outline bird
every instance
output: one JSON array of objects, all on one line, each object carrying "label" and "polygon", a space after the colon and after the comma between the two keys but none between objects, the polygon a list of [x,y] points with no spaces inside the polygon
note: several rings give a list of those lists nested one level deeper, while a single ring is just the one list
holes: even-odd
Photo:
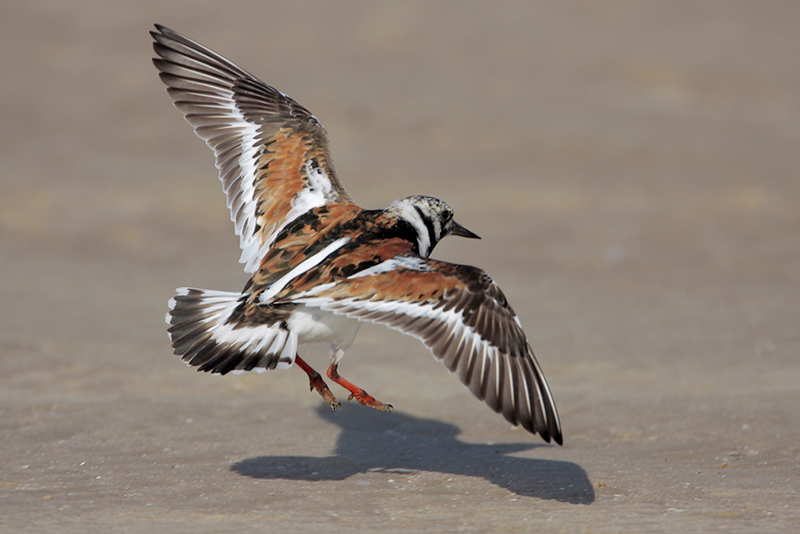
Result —
[{"label": "bird", "polygon": [[298,367],[306,373],[310,386],[335,410],[341,405],[322,377],[298,353],[299,344],[325,341],[332,350],[326,376],[349,392],[348,399],[383,412],[393,409],[339,375],[339,367],[362,322],[380,324],[419,339],[473,394],[506,419],[548,442],[563,444],[561,424],[551,391],[517,315],[494,280],[480,268],[441,261],[429,257],[437,243],[446,236],[479,237],[453,219],[453,210],[445,201],[417,194],[396,200],[383,209],[364,209],[356,204],[342,186],[331,161],[328,133],[314,115],[296,101],[205,46],[165,26],[156,24],[153,37],[154,63],[170,97],[197,134],[211,148],[241,250],[240,260],[250,278],[240,292],[180,287],[169,301],[166,319],[172,350],[190,366],[218,375]]}]

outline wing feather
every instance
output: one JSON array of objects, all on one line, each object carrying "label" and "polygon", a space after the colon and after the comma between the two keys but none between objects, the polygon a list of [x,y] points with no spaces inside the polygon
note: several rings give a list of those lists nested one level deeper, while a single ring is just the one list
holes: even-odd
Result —
[{"label": "wing feather", "polygon": [[151,32],[157,57],[153,61],[175,104],[198,135],[214,151],[218,170],[242,252],[240,259],[248,273],[253,273],[281,229],[308,210],[332,203],[353,203],[336,176],[329,154],[327,133],[317,119],[305,108],[292,99],[206,47],[166,27],[156,25],[157,31]]},{"label": "wing feather", "polygon": [[420,339],[444,365],[462,381],[472,393],[512,423],[540,435],[547,441],[562,443],[561,427],[550,389],[517,318],[502,292],[486,273],[476,268],[423,259],[414,262],[402,261],[395,257],[365,273],[357,272],[321,291],[292,295],[292,301],[361,320],[385,325]]}]

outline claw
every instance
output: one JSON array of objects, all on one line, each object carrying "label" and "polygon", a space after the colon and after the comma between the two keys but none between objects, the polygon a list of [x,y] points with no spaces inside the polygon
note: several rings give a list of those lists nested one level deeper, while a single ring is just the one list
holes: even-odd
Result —
[{"label": "claw", "polygon": [[387,412],[391,411],[392,406],[378,401],[364,390],[356,386],[340,376],[338,373],[338,367],[337,363],[332,363],[328,369],[327,374],[329,378],[346,389],[351,392],[348,401],[355,399],[362,405],[370,407],[377,410]]},{"label": "claw", "polygon": [[332,393],[328,387],[320,377],[318,382],[314,381],[312,382],[311,389],[312,391],[316,389],[317,391],[322,397],[330,406],[333,411],[341,407],[340,403]]},{"label": "claw", "polygon": [[320,375],[303,360],[297,355],[294,362],[305,372],[306,372],[309,378],[310,391],[316,390],[320,395],[329,405],[333,411],[341,407],[340,403],[332,393]]},{"label": "claw", "polygon": [[392,410],[393,408],[391,404],[386,404],[379,401],[370,395],[366,391],[362,390],[359,392],[354,392],[348,397],[348,401],[352,401],[354,399],[364,406],[367,406],[380,411],[388,412]]}]

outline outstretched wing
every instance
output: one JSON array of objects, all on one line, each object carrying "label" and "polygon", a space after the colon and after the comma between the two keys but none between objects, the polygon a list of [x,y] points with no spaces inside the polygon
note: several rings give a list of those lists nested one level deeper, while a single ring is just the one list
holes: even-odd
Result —
[{"label": "outstretched wing", "polygon": [[485,272],[474,267],[451,264],[404,254],[359,271],[338,282],[327,284],[292,297],[291,302],[297,302],[361,320],[385,325],[420,339],[447,368],[452,372],[478,397],[513,424],[520,425],[549,442],[551,438],[561,445],[562,436],[559,418],[550,389],[518,319],[501,290]]},{"label": "outstretched wing", "polygon": [[290,222],[309,210],[326,204],[352,202],[337,179],[329,154],[327,133],[317,119],[306,109],[290,98],[204,46],[164,26],[156,25],[157,31],[151,32],[157,57],[153,60],[175,104],[200,137],[214,150],[216,162],[242,252],[240,259],[248,273],[255,272],[261,259],[279,231]]}]

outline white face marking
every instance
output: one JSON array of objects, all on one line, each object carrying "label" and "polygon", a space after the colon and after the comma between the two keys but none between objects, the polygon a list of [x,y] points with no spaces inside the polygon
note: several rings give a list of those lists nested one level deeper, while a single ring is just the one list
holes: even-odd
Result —
[{"label": "white face marking", "polygon": [[439,217],[433,217],[432,220],[435,232],[435,237],[437,241],[441,238],[442,234],[442,229]]},{"label": "white face marking", "polygon": [[259,302],[263,304],[267,303],[285,287],[290,281],[318,265],[323,261],[331,254],[351,240],[350,236],[335,240],[319,252],[307,258],[281,278],[271,284],[259,297]]},{"label": "white face marking", "polygon": [[446,203],[433,197],[419,196],[401,198],[392,203],[387,210],[408,223],[413,227],[417,235],[417,243],[420,255],[427,258],[434,247],[448,232],[452,215],[452,211]]},{"label": "white face marking", "polygon": [[419,256],[427,257],[430,252],[431,247],[431,243],[428,229],[414,205],[404,199],[396,207],[399,217],[410,223],[416,231],[419,251]]}]

